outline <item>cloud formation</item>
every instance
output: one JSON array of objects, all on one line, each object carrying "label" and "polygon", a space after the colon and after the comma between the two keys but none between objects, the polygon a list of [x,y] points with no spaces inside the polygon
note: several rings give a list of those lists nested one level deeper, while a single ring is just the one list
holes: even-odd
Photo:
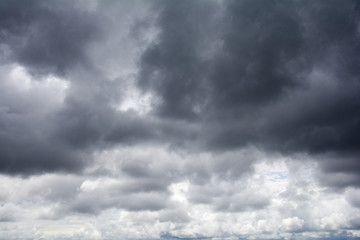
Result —
[{"label": "cloud formation", "polygon": [[[350,1],[339,4],[335,2],[327,3],[295,2],[282,3],[275,1],[232,1],[223,2],[221,16],[196,8],[204,3],[190,4],[185,1],[180,4],[164,4],[158,23],[161,29],[158,41],[148,48],[142,56],[140,86],[148,88],[161,98],[156,112],[159,116],[194,121],[201,124],[201,140],[207,149],[234,149],[249,145],[254,145],[271,150],[286,153],[304,153],[322,155],[329,159],[323,169],[326,173],[330,168],[348,172],[359,169],[357,159],[359,143],[356,135],[359,125],[359,82],[356,68],[358,43],[358,3]],[[200,31],[196,30],[198,25],[203,23]],[[343,165],[340,169],[334,165]],[[172,12],[176,9],[176,15]]]},{"label": "cloud formation", "polygon": [[265,239],[355,239],[359,237],[360,142],[358,135],[360,123],[359,40],[359,3],[355,1],[279,1],[273,0],[207,1],[126,1],[114,2],[72,0],[61,2],[46,1],[16,1],[0,2],[0,223],[0,237],[34,239],[182,239],[210,238]]}]

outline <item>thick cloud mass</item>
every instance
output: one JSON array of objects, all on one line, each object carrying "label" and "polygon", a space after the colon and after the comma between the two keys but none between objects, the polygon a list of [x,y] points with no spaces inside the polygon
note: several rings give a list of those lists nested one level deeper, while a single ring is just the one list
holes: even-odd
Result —
[{"label": "thick cloud mass", "polygon": [[64,74],[68,69],[78,64],[87,65],[84,49],[89,42],[99,35],[99,28],[96,15],[81,8],[71,1],[66,1],[62,3],[52,3],[48,1],[11,1],[5,0],[0,4],[1,40],[8,47],[11,59],[29,67],[32,72],[39,73],[49,73]]},{"label": "thick cloud mass", "polygon": [[18,0],[5,0],[0,2],[0,220],[0,239],[154,239],[163,238],[180,239],[213,238],[226,239],[356,239],[360,237],[360,205],[359,200],[360,174],[360,67],[360,3],[354,0],[335,1],[217,0],[131,1],[69,0],[58,2],[47,0],[22,1]]},{"label": "thick cloud mass", "polygon": [[[148,48],[143,55],[141,62],[140,86],[148,88],[159,96],[161,100],[155,113],[163,117],[190,120],[195,117],[202,126],[202,133],[201,137],[208,149],[214,150],[233,149],[252,144],[274,151],[289,153],[302,152],[319,155],[330,153],[336,156],[326,155],[330,159],[332,165],[343,165],[338,171],[353,171],[359,168],[358,154],[359,144],[358,132],[360,115],[359,85],[357,68],[359,43],[358,22],[358,4],[352,1],[336,2],[327,2],[293,1],[285,3],[274,1],[225,1],[220,17],[198,6],[205,4],[198,1],[194,4],[183,1],[178,4],[163,4],[158,23],[161,28],[158,41]],[[332,167],[324,167],[325,172]]]}]

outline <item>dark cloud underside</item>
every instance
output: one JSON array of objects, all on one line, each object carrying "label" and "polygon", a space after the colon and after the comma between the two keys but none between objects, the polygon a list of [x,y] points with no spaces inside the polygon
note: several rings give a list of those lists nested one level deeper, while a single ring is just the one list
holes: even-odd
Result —
[{"label": "dark cloud underside", "polygon": [[[110,79],[96,66],[96,61],[102,60],[91,58],[90,46],[99,46],[112,30],[102,31],[100,27],[112,18],[105,15],[108,9],[102,5],[96,10],[90,10],[78,2],[66,1],[61,3],[46,1],[2,1],[0,5],[0,36],[3,64],[15,63],[25,66],[35,79],[51,75],[66,77],[70,84],[62,105],[50,110],[38,122],[36,113],[26,115],[24,110],[17,110],[16,116],[12,115],[18,103],[15,97],[5,98],[1,119],[3,123],[0,141],[5,150],[1,152],[0,170],[5,173],[67,170],[80,170],[90,162],[90,155],[95,151],[119,144],[166,143],[173,146],[211,152],[241,149],[253,145],[266,150],[288,154],[305,153],[319,159],[324,174],[358,172],[360,143],[358,135],[360,123],[359,67],[359,4],[355,1],[247,1],[155,1],[151,9],[159,33],[152,43],[142,52],[138,63],[137,86],[145,93],[151,93],[157,99],[150,114],[144,117],[130,111],[117,112],[111,104],[123,100],[124,86],[120,78]],[[137,38],[136,32],[141,32],[148,26],[135,21],[131,26],[130,38]],[[26,110],[42,107],[35,104]],[[350,183],[357,185],[357,180]]]},{"label": "dark cloud underside", "polygon": [[[155,113],[162,117],[200,122],[204,131],[201,137],[210,150],[234,149],[251,144],[286,153],[303,152],[311,154],[335,154],[336,157],[325,155],[339,165],[352,166],[337,169],[345,172],[360,168],[358,157],[350,157],[358,154],[359,144],[360,108],[358,71],[359,51],[358,15],[359,7],[357,1],[320,1],[316,2],[304,1],[225,1],[222,6],[197,1],[196,3],[183,1],[179,3],[168,2],[163,4],[158,23],[161,30],[158,41],[146,50],[142,56],[140,86],[153,92],[162,98]],[[214,8],[223,11],[221,17],[211,12]],[[206,11],[198,5],[210,4]]]},{"label": "dark cloud underside", "polygon": [[40,74],[48,73],[59,74],[65,74],[68,69],[78,64],[86,66],[88,64],[84,50],[89,42],[99,35],[99,28],[97,18],[94,14],[78,7],[71,1],[63,1],[62,4],[48,1],[20,1],[22,0],[9,1],[5,0],[0,2],[0,21],[1,33],[0,38],[2,43],[6,44],[10,51],[10,59],[18,62],[28,67],[33,73]]}]

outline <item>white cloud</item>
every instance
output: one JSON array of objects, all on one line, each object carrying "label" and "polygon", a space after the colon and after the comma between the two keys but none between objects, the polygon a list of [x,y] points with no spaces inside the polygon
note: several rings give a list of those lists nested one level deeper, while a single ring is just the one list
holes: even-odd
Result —
[{"label": "white cloud", "polygon": [[287,232],[300,232],[303,228],[304,224],[304,220],[302,219],[300,219],[296,216],[294,217],[283,219],[282,224],[282,228]]},{"label": "white cloud", "polygon": [[[112,153],[108,151],[99,159],[105,159],[106,168],[116,165],[119,174],[111,176],[99,175],[86,175],[82,176],[55,174],[40,175],[25,179],[1,175],[0,191],[2,204],[0,210],[5,226],[0,229],[6,235],[18,230],[15,223],[25,226],[22,231],[26,231],[30,238],[35,236],[55,239],[59,237],[99,239],[115,237],[130,238],[158,238],[162,234],[167,232],[173,236],[186,237],[213,236],[242,236],[250,239],[255,236],[266,238],[290,237],[287,233],[295,234],[300,237],[313,231],[324,234],[336,230],[354,227],[356,216],[360,216],[360,210],[356,204],[357,189],[350,189],[345,193],[329,191],[318,185],[311,173],[307,172],[311,162],[304,161],[288,165],[281,157],[267,161],[262,161],[255,165],[253,173],[234,178],[223,179],[216,177],[216,169],[211,170],[213,177],[206,183],[193,182],[191,173],[182,170],[179,157],[176,153],[154,146],[141,149],[135,148],[114,149]],[[147,175],[137,174],[125,174],[129,169],[125,167],[125,173],[121,173],[124,162],[131,160],[146,168]],[[155,176],[166,185],[162,188],[144,188],[146,181],[152,181]],[[180,156],[182,161],[194,161],[204,156],[194,153]],[[30,221],[38,226],[31,236],[27,227]],[[177,171],[170,175],[164,174],[172,169],[171,163],[175,164]],[[59,222],[59,228],[55,229],[53,220]],[[125,152],[129,158],[118,159]],[[128,188],[133,184],[138,187]]]}]

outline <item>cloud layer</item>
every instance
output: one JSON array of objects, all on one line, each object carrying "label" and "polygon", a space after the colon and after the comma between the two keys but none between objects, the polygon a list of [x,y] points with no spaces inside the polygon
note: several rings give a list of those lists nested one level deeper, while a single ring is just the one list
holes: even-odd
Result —
[{"label": "cloud layer", "polygon": [[360,107],[359,56],[359,3],[355,1],[247,1],[108,1],[9,1],[0,2],[0,214],[0,239],[104,239],[205,238],[270,239],[354,239],[360,237],[359,206],[360,166],[359,155]]}]

